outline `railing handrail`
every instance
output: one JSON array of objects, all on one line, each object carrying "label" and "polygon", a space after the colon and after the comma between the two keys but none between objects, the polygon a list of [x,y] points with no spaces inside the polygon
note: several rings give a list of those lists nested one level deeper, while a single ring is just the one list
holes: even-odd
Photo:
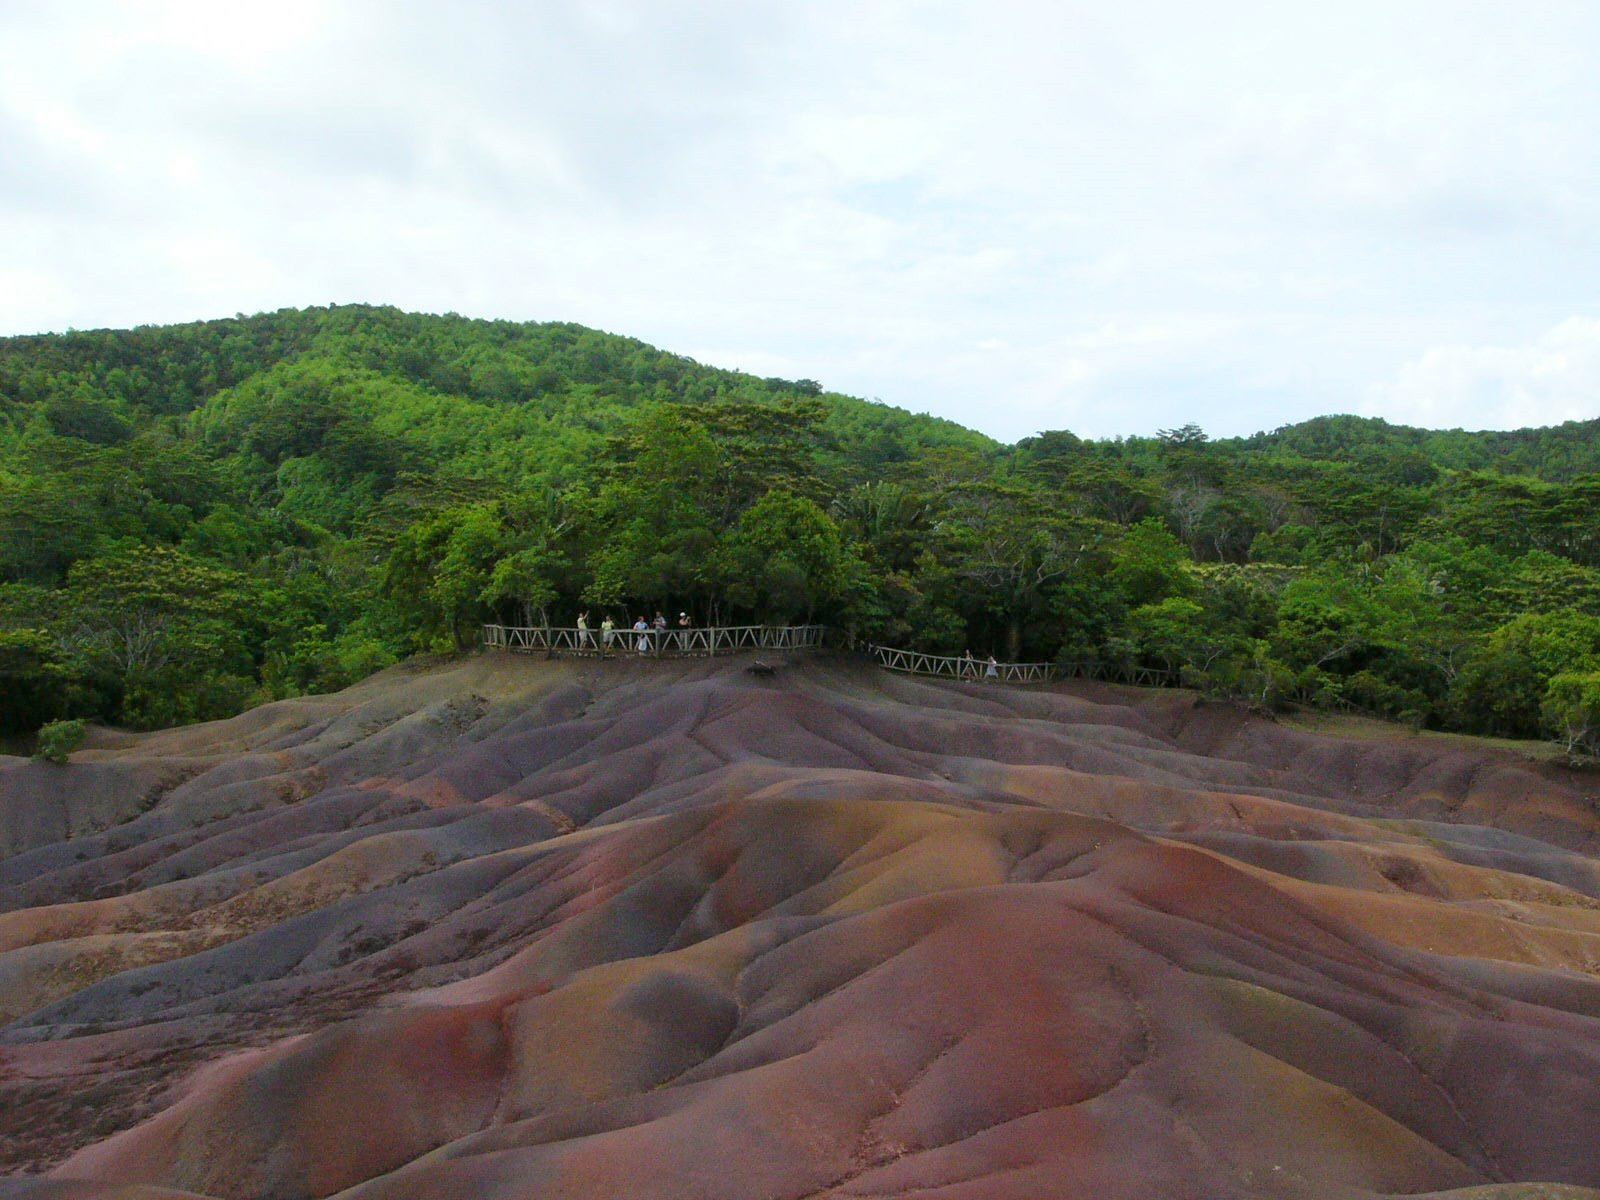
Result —
[{"label": "railing handrail", "polygon": [[858,642],[858,647],[871,655],[884,668],[912,674],[943,676],[961,679],[998,679],[1010,682],[1046,682],[1055,676],[1054,664],[1041,662],[1027,663],[1003,662],[966,655],[955,656],[937,655],[925,652]]},{"label": "railing handrail", "polygon": [[1181,682],[1182,674],[1178,669],[1146,666],[1093,659],[1063,660],[1057,666],[1062,675],[1130,684],[1141,686],[1173,686]]},{"label": "railing handrail", "polygon": [[[667,627],[650,629],[544,626],[526,627],[484,624],[485,645],[515,651],[582,654],[595,654],[628,652],[656,657],[714,656],[718,653],[750,649],[811,649],[820,647],[831,628],[821,625],[778,626],[765,625]],[[845,644],[872,657],[882,668],[907,673],[966,679],[996,679],[1008,682],[1047,682],[1058,674],[1055,664],[998,662],[966,655],[948,656],[872,644],[844,634]]]},{"label": "railing handrail", "polygon": [[827,627],[819,625],[785,626],[750,625],[649,628],[617,627],[607,630],[598,627],[514,626],[484,624],[484,645],[508,650],[582,654],[625,650],[655,657],[716,654],[747,649],[803,649],[820,645]]}]

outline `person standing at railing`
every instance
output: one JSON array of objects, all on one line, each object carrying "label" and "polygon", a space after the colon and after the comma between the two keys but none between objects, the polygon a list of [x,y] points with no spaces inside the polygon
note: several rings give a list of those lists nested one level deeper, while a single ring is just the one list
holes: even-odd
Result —
[{"label": "person standing at railing", "polygon": [[985,671],[985,678],[989,681],[998,681],[999,676],[997,659],[991,654],[988,659]]},{"label": "person standing at railing", "polygon": [[604,657],[609,651],[613,641],[615,624],[609,612],[604,618],[601,625],[601,656]]},{"label": "person standing at railing", "polygon": [[652,624],[655,634],[655,647],[658,654],[668,649],[667,638],[668,621],[659,609],[655,614]]},{"label": "person standing at railing", "polygon": [[649,635],[650,625],[641,613],[632,627],[635,634],[636,643],[635,648],[639,654],[647,654],[650,650],[650,639]]},{"label": "person standing at railing", "polygon": [[592,637],[588,624],[588,609],[580,610],[577,619],[577,638],[578,644],[577,648],[580,655],[594,648]]},{"label": "person standing at railing", "polygon": [[969,647],[964,653],[960,668],[961,678],[977,679],[977,665]]},{"label": "person standing at railing", "polygon": [[677,621],[678,632],[677,637],[679,652],[687,652],[690,647],[690,640],[689,631],[692,627],[693,623],[687,612],[681,611]]}]

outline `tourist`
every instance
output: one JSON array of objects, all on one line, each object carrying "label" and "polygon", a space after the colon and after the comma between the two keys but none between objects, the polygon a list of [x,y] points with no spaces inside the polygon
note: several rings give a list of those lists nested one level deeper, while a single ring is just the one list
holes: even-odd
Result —
[{"label": "tourist", "polygon": [[636,651],[641,654],[647,654],[650,650],[650,640],[649,635],[650,625],[642,614],[636,620],[633,627],[636,637]]},{"label": "tourist", "polygon": [[609,651],[613,641],[615,624],[611,615],[607,614],[602,621],[601,628],[602,639],[601,656],[604,657]]},{"label": "tourist", "polygon": [[588,609],[580,610],[577,619],[577,649],[580,655],[593,648],[593,642],[588,623]]},{"label": "tourist", "polygon": [[991,654],[988,659],[985,674],[987,680],[992,680],[997,681],[999,677],[998,666],[995,657]]}]

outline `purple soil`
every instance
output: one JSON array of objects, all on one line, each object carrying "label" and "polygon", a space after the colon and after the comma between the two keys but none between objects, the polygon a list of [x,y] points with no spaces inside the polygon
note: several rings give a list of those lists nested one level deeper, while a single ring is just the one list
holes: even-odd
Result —
[{"label": "purple soil", "polygon": [[0,1171],[0,1199],[588,1197],[1456,1197],[1462,1200],[1600,1197],[1600,779],[1459,742],[1317,736],[1180,695],[1081,685],[1029,690],[892,677],[842,659],[797,660],[761,677],[739,662],[578,664],[484,656],[432,669],[394,670],[341,694],[269,706],[233,720],[141,737],[104,734],[66,768],[0,757]]}]

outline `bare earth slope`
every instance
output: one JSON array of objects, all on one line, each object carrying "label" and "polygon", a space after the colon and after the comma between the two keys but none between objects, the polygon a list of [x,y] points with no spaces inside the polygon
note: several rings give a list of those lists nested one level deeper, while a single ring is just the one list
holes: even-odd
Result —
[{"label": "bare earth slope", "polygon": [[1035,691],[895,678],[844,660],[797,660],[759,676],[742,661],[598,664],[481,657],[429,669],[396,669],[339,695],[270,705],[230,721],[135,738],[109,734],[65,768],[0,757],[0,1164],[0,1197],[343,1197],[378,1200],[466,1197],[994,1197],[1600,1197],[1600,1182],[1600,828],[1594,779],[1452,742],[1321,738],[1174,695],[1077,686]]}]

